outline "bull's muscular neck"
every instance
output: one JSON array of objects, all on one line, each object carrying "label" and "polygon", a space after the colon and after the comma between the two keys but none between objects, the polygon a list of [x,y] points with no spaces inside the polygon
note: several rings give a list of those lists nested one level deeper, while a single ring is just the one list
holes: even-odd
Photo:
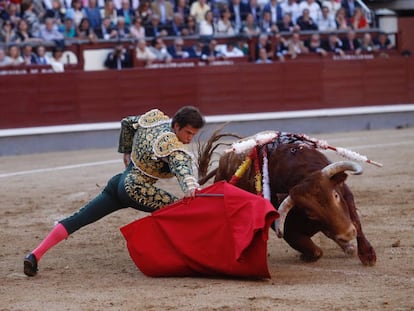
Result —
[{"label": "bull's muscular neck", "polygon": [[277,189],[278,192],[283,193],[289,192],[289,189],[308,176],[312,173],[321,169],[331,162],[320,152],[315,152],[315,148],[302,144],[283,144],[274,149],[270,156],[269,163],[269,170],[270,182],[273,189]]}]

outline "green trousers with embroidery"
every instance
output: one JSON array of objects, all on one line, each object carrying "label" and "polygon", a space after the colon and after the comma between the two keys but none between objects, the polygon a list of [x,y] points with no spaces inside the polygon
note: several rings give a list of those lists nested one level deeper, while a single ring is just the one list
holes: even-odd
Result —
[{"label": "green trousers with embroidery", "polygon": [[158,192],[162,192],[165,199],[165,194],[168,194],[171,200],[166,204],[166,202],[156,202],[149,205],[145,204],[145,196],[140,197],[138,193],[139,202],[131,198],[125,191],[125,179],[133,166],[132,162],[125,171],[112,177],[107,184],[101,193],[84,206],[78,211],[72,215],[60,221],[59,221],[65,228],[69,234],[71,234],[79,229],[100,219],[118,210],[129,207],[146,212],[152,212],[161,207],[178,200],[175,196],[164,191],[152,185],[146,185],[146,187],[153,187],[153,192],[155,196]]}]

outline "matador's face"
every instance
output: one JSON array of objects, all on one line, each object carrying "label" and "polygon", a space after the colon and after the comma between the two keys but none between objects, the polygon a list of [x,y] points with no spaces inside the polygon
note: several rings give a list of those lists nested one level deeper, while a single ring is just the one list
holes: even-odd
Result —
[{"label": "matador's face", "polygon": [[176,124],[175,122],[173,129],[173,130],[177,137],[181,142],[185,144],[189,144],[197,133],[199,129],[193,128],[192,126],[188,125],[185,126],[181,128],[180,127],[177,122]]}]

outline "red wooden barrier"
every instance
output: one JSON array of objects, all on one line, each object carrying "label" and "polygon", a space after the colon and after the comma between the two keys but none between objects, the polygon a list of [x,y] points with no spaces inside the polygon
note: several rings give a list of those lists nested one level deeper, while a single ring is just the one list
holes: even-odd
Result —
[{"label": "red wooden barrier", "polygon": [[35,74],[0,76],[0,95],[1,101],[0,128],[18,128],[22,127],[116,121],[129,114],[138,114],[155,107],[160,108],[171,114],[179,107],[186,104],[198,105],[202,112],[208,115],[262,112],[325,108],[414,103],[414,58],[396,56],[387,59],[379,58],[367,60],[298,59],[290,62],[259,65],[248,63],[237,63],[233,65],[182,68],[149,69],[137,68],[119,71],[110,71],[88,72],[76,71],[48,74]]}]

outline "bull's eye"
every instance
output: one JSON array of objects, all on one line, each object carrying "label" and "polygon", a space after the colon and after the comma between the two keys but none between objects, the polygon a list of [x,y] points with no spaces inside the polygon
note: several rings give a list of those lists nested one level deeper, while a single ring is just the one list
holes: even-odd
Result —
[{"label": "bull's eye", "polygon": [[338,193],[339,192],[334,191],[334,198],[336,201],[340,201],[340,197]]}]

